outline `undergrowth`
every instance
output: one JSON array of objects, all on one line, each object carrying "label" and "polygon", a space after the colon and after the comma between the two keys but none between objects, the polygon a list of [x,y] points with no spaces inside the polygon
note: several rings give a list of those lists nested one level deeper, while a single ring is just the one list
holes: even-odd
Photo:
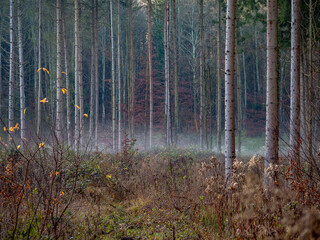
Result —
[{"label": "undergrowth", "polygon": [[68,148],[59,146],[51,147],[44,145],[29,146],[22,149],[12,146],[2,145],[0,169],[0,238],[6,239],[172,239],[319,239],[320,235],[319,194],[319,184],[308,185],[306,181],[288,183],[288,173],[291,166],[285,162],[276,169],[279,176],[267,192],[263,187],[263,157],[254,156],[250,159],[235,160],[233,168],[233,180],[227,187],[224,180],[224,163],[223,156],[213,156],[209,153],[196,152],[192,150],[172,149],[155,149],[149,152],[137,152],[134,140],[124,139],[121,153],[113,154],[100,152],[80,153]]}]

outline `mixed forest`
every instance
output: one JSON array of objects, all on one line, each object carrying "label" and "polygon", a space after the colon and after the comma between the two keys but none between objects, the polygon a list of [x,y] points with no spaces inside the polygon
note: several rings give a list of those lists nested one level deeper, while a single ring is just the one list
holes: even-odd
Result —
[{"label": "mixed forest", "polygon": [[320,70],[320,3],[315,0],[123,0],[0,0],[0,239],[270,239],[320,239]]}]

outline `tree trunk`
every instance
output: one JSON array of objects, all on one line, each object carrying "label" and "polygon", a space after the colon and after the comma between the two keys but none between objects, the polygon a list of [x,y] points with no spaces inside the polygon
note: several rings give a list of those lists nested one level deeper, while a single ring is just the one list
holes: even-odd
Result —
[{"label": "tree trunk", "polygon": [[81,57],[80,36],[81,35],[80,30],[81,14],[80,16],[81,6],[78,0],[74,0],[75,6],[75,108],[74,106],[75,112],[75,146],[79,151],[80,145],[80,112],[77,106],[79,107],[80,103],[80,73]]},{"label": "tree trunk", "polygon": [[235,14],[236,0],[227,0],[227,8],[226,31],[225,70],[225,176],[227,185],[229,185],[231,181],[232,177],[232,168],[233,162],[235,158],[235,91],[234,74],[235,66],[234,68],[235,52]]},{"label": "tree trunk", "polygon": [[91,0],[91,26],[91,65],[90,84],[90,115],[89,132],[89,136],[92,136],[94,127],[94,117],[95,97],[94,99],[95,91],[95,17],[94,0]]},{"label": "tree trunk", "polygon": [[99,88],[98,61],[98,0],[95,0],[94,8],[95,12],[95,18],[94,16],[95,25],[94,23],[95,29],[94,28],[95,38],[95,59],[94,57],[95,65],[95,147],[97,151],[98,149],[98,133],[99,113]]},{"label": "tree trunk", "polygon": [[169,4],[168,0],[166,0],[165,5],[165,19],[164,40],[164,44],[165,64],[165,106],[166,126],[166,145],[169,146],[171,145],[171,116],[170,111],[171,113],[170,106],[170,75],[169,54],[169,23],[170,19],[169,12]]},{"label": "tree trunk", "polygon": [[177,31],[176,12],[176,0],[174,0],[172,1],[173,7],[173,39],[174,49],[173,47],[174,55],[174,141],[177,146],[178,143],[178,136],[179,118],[179,114],[178,95],[178,68],[177,49]]},{"label": "tree trunk", "polygon": [[[272,164],[279,164],[278,155],[278,144],[279,132],[278,109],[278,88],[277,84],[278,78],[278,52],[277,29],[277,22],[278,10],[277,0],[268,0],[267,3],[267,87],[266,110],[266,136],[265,143],[266,147],[265,166],[265,170]],[[265,175],[265,184],[269,184],[269,181],[271,176]]]},{"label": "tree trunk", "polygon": [[153,87],[152,68],[152,36],[151,9],[151,0],[148,0],[148,68],[149,84],[150,100],[149,125],[149,145],[150,149],[152,148],[153,126]]},{"label": "tree trunk", "polygon": [[[2,84],[3,84],[2,68],[3,70],[2,59],[2,48],[0,47],[0,116],[2,116],[2,100],[3,88]],[[1,18],[0,33],[0,45],[1,47],[2,45],[2,41],[3,35],[2,37],[3,32],[2,30],[3,22]]]},{"label": "tree trunk", "polygon": [[[39,0],[38,4],[39,12],[39,17],[38,28],[39,26],[38,35],[38,70],[41,68],[42,68],[42,0]],[[39,70],[41,71],[38,71],[38,87],[37,106],[37,133],[38,137],[40,137],[41,119],[41,104],[40,100],[41,100],[42,81],[42,77],[43,71]]]},{"label": "tree trunk", "polygon": [[56,94],[57,92],[56,100],[57,104],[56,109],[56,133],[58,141],[58,143],[61,143],[62,139],[62,131],[61,127],[62,119],[62,90],[61,92],[62,86],[62,56],[62,40],[61,36],[62,36],[61,32],[62,28],[61,19],[61,0],[57,0],[56,4],[57,24],[57,54],[56,83]]},{"label": "tree trunk", "polygon": [[21,0],[18,0],[18,34],[19,54],[19,68],[20,88],[20,118],[21,124],[20,129],[21,127],[20,133],[21,143],[21,147],[25,146],[24,145],[26,134],[25,116],[24,112],[25,106],[25,97],[24,70],[24,65],[23,49],[22,28],[22,21],[21,4]]},{"label": "tree trunk", "polygon": [[236,59],[237,85],[237,131],[238,137],[237,148],[238,154],[240,157],[241,151],[241,121],[242,123],[241,114],[241,84],[240,61],[240,55],[238,46],[237,45],[236,52]]},{"label": "tree trunk", "polygon": [[129,138],[134,138],[134,121],[135,101],[135,80],[134,61],[134,50],[133,31],[133,15],[132,17],[133,0],[129,0],[129,27],[130,47],[130,86],[131,96],[131,100],[130,104],[131,106],[130,110],[131,110],[129,125],[130,125]]},{"label": "tree trunk", "polygon": [[71,142],[72,137],[71,136],[71,116],[70,101],[71,103],[70,86],[69,67],[68,48],[67,36],[66,31],[66,18],[64,10],[64,8],[62,8],[63,16],[63,26],[62,24],[63,32],[64,52],[65,69],[66,79],[66,85],[67,93],[66,91],[67,105],[67,120],[66,118],[67,126],[67,140],[68,146],[71,146],[72,143]]},{"label": "tree trunk", "polygon": [[311,161],[310,174],[311,178],[313,174],[313,167],[314,169],[316,163],[313,156],[313,151],[312,147],[313,143],[313,136],[312,132],[313,122],[313,106],[314,108],[313,99],[313,56],[312,58],[313,53],[313,49],[312,45],[313,39],[312,30],[313,8],[312,6],[313,2],[312,0],[309,0],[309,28],[308,55],[309,76],[308,87],[308,126],[307,141],[307,145],[308,153],[307,158]]},{"label": "tree trunk", "polygon": [[114,154],[116,151],[116,94],[115,89],[116,91],[115,80],[115,74],[114,55],[114,45],[113,26],[113,17],[112,4],[112,0],[110,0],[110,21],[111,41],[111,53],[112,77],[112,144],[113,142],[112,146],[113,152]]},{"label": "tree trunk", "polygon": [[121,133],[122,129],[121,120],[121,109],[122,111],[121,103],[122,105],[121,96],[121,53],[121,18],[120,13],[121,15],[120,8],[120,0],[118,0],[117,6],[118,14],[118,40],[117,38],[118,52],[117,56],[118,64],[118,150],[120,153],[121,149],[121,144],[122,140]]},{"label": "tree trunk", "polygon": [[200,0],[200,13],[199,17],[200,27],[200,80],[199,78],[200,86],[200,114],[199,118],[200,138],[200,147],[201,151],[203,149],[204,133],[204,120],[205,122],[204,115],[204,67],[204,39],[203,20],[203,0]]},{"label": "tree trunk", "polygon": [[221,7],[220,0],[218,0],[218,20],[217,39],[217,80],[218,88],[217,86],[218,91],[217,98],[217,125],[217,151],[220,155],[221,151],[221,138],[222,126],[221,128],[222,120],[222,88],[221,83],[222,85],[221,76]]},{"label": "tree trunk", "polygon": [[300,64],[300,4],[301,4],[300,0],[292,0],[292,4],[291,27],[291,73],[290,96],[290,150],[292,153],[291,159],[291,164],[294,164],[294,166],[299,166],[300,162],[299,155],[300,126]]},{"label": "tree trunk", "polygon": [[[9,63],[10,67],[9,72],[9,99],[8,114],[8,118],[9,122],[8,127],[9,129],[14,126],[14,66],[15,61],[14,58],[14,0],[10,0],[10,56]],[[11,141],[11,137],[9,134],[8,137],[9,142]]]}]

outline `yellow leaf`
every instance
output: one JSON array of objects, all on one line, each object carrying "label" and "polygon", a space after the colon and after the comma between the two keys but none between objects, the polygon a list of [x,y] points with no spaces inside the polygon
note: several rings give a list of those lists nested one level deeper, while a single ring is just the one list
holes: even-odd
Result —
[{"label": "yellow leaf", "polygon": [[62,73],[66,75],[67,75],[66,72],[60,72]]},{"label": "yellow leaf", "polygon": [[14,132],[14,128],[12,127],[10,127],[9,131],[12,132]]},{"label": "yellow leaf", "polygon": [[6,127],[2,128],[5,130],[3,131],[7,131],[7,128]]},{"label": "yellow leaf", "polygon": [[67,91],[67,89],[66,88],[62,88],[61,90],[64,95]]},{"label": "yellow leaf", "polygon": [[59,198],[62,198],[60,197],[64,195],[64,194],[63,190],[62,192],[61,190],[59,193]]},{"label": "yellow leaf", "polygon": [[42,70],[47,72],[49,75],[49,71],[45,68],[42,69]]},{"label": "yellow leaf", "polygon": [[15,130],[19,130],[19,123],[16,123],[15,127],[14,128]]},{"label": "yellow leaf", "polygon": [[25,107],[24,112],[24,116],[26,113],[27,107],[26,109]]},{"label": "yellow leaf", "polygon": [[55,174],[56,174],[56,177],[59,173],[57,170]]},{"label": "yellow leaf", "polygon": [[39,144],[39,148],[42,148],[40,147],[44,146],[44,143],[43,142]]},{"label": "yellow leaf", "polygon": [[88,114],[83,114],[84,116],[88,118]]},{"label": "yellow leaf", "polygon": [[40,68],[36,71],[38,72],[43,69],[41,68]]},{"label": "yellow leaf", "polygon": [[45,103],[47,103],[48,102],[46,98],[45,98],[41,100],[40,101],[40,102]]},{"label": "yellow leaf", "polygon": [[80,110],[80,107],[77,105],[74,106]]},{"label": "yellow leaf", "polygon": [[20,149],[20,145],[18,145],[17,148],[17,150]]},{"label": "yellow leaf", "polygon": [[111,178],[111,175],[106,175],[106,178],[109,179]]}]

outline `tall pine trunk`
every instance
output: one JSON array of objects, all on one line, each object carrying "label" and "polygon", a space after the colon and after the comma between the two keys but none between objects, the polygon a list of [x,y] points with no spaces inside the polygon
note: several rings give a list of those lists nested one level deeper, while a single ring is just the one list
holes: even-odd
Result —
[{"label": "tall pine trunk", "polygon": [[19,54],[19,69],[20,89],[20,118],[21,126],[20,135],[21,143],[21,147],[25,146],[24,145],[26,134],[25,116],[24,112],[25,106],[25,92],[24,76],[25,78],[24,71],[24,63],[23,48],[22,27],[22,19],[21,4],[21,0],[18,0],[18,34]]},{"label": "tall pine trunk", "polygon": [[129,129],[129,137],[130,139],[134,138],[134,121],[135,101],[135,85],[134,56],[134,50],[133,31],[133,0],[129,0],[129,27],[130,55],[130,94],[130,98],[131,102],[129,103],[130,105],[130,110]]},{"label": "tall pine trunk", "polygon": [[94,127],[94,121],[95,113],[94,115],[95,99],[94,97],[95,93],[95,13],[94,4],[95,0],[91,0],[91,60],[90,89],[90,114],[89,131],[89,135],[92,136]]},{"label": "tall pine trunk", "polygon": [[118,23],[117,21],[118,27],[118,35],[117,42],[118,52],[117,56],[118,66],[118,150],[120,153],[121,149],[121,144],[122,140],[121,133],[122,129],[121,120],[121,114],[122,110],[121,103],[122,105],[121,96],[121,53],[121,18],[120,13],[121,15],[120,8],[120,0],[118,0],[117,4],[118,16]]},{"label": "tall pine trunk", "polygon": [[165,22],[164,27],[164,45],[165,65],[165,101],[166,131],[166,145],[169,146],[171,145],[171,116],[170,111],[171,113],[170,104],[170,75],[169,54],[169,24],[170,20],[169,11],[169,4],[168,0],[166,0],[165,5]]},{"label": "tall pine trunk", "polygon": [[205,94],[204,67],[204,41],[203,12],[203,0],[200,0],[200,13],[199,17],[200,27],[200,80],[199,78],[200,86],[200,117],[199,121],[200,135],[200,148],[202,151],[204,143],[204,120],[205,122],[204,115],[205,108],[204,103]]},{"label": "tall pine trunk", "polygon": [[[8,118],[9,122],[8,127],[9,129],[14,126],[14,66],[15,61],[14,56],[14,7],[14,0],[10,0],[10,53],[9,66],[10,64],[9,73],[9,95]],[[9,142],[11,141],[11,137],[9,134],[8,138]]]},{"label": "tall pine trunk", "polygon": [[75,108],[74,106],[75,114],[75,145],[78,150],[79,150],[80,140],[80,112],[78,108],[80,104],[79,94],[79,90],[80,70],[80,19],[80,5],[79,0],[75,0],[74,2],[75,14]]},{"label": "tall pine trunk", "polygon": [[176,0],[174,0],[172,1],[173,9],[173,42],[174,62],[174,140],[175,144],[178,144],[178,136],[179,118],[179,114],[178,95],[178,66],[177,47],[177,29],[176,10]]},{"label": "tall pine trunk", "polygon": [[98,65],[98,0],[95,0],[94,6],[95,14],[94,20],[95,22],[94,26],[95,26],[94,32],[95,34],[95,59],[94,57],[95,65],[95,135],[94,133],[95,139],[95,147],[97,151],[98,149],[98,133],[99,113],[99,84]]},{"label": "tall pine trunk", "polygon": [[56,18],[57,24],[57,54],[56,83],[56,94],[57,92],[56,99],[56,104],[57,102],[56,111],[56,132],[57,138],[59,143],[61,143],[62,137],[62,128],[61,130],[62,124],[62,90],[61,92],[62,86],[62,37],[61,39],[62,34],[61,13],[61,0],[57,0],[56,5],[56,14],[57,14]]},{"label": "tall pine trunk", "polygon": [[[42,68],[42,0],[39,0],[38,5],[38,10],[39,14],[38,19],[39,17],[38,24],[38,69]],[[38,84],[37,103],[37,133],[38,137],[40,137],[41,119],[41,104],[40,99],[41,101],[42,83],[42,79],[43,71],[38,71]]]},{"label": "tall pine trunk", "polygon": [[291,72],[290,95],[290,150],[292,153],[291,160],[291,164],[295,166],[299,166],[300,162],[299,151],[300,129],[300,67],[300,12],[301,0],[292,0],[292,4],[291,7],[292,11],[291,20]]},{"label": "tall pine trunk", "polygon": [[151,0],[148,0],[148,68],[149,84],[150,100],[149,125],[149,145],[150,149],[152,148],[153,128],[153,87],[152,68],[152,31],[151,26],[152,28],[151,17]]},{"label": "tall pine trunk", "polygon": [[70,146],[72,137],[71,136],[71,116],[70,101],[71,103],[70,86],[69,67],[68,48],[67,36],[66,31],[66,18],[64,10],[64,8],[62,9],[63,13],[63,25],[62,25],[64,50],[65,73],[66,77],[66,88],[67,90],[66,95],[67,101],[66,105],[67,109],[67,116],[66,121],[67,125],[67,140],[68,146]]},{"label": "tall pine trunk", "polygon": [[113,17],[112,0],[110,0],[110,21],[111,49],[111,62],[112,70],[111,74],[112,80],[112,144],[113,142],[112,146],[113,152],[114,154],[116,151],[116,90],[115,77],[114,52],[114,45],[113,26]]},{"label": "tall pine trunk", "polygon": [[232,178],[232,168],[233,162],[235,158],[235,82],[234,75],[235,65],[234,67],[235,59],[235,14],[236,0],[227,0],[227,5],[226,28],[226,37],[225,60],[225,179],[228,186]]},{"label": "tall pine trunk", "polygon": [[236,50],[236,63],[237,81],[237,133],[238,137],[237,148],[238,155],[240,156],[241,152],[241,121],[242,123],[241,114],[241,84],[240,61],[240,57],[239,48],[237,45]]},{"label": "tall pine trunk", "polygon": [[222,93],[221,66],[221,7],[220,0],[218,0],[218,20],[217,39],[217,86],[218,91],[217,98],[217,147],[217,151],[220,155],[221,151],[221,145],[222,119]]},{"label": "tall pine trunk", "polygon": [[[279,131],[278,108],[278,87],[277,83],[278,79],[278,74],[277,70],[278,66],[278,57],[277,24],[277,20],[278,10],[277,0],[268,0],[267,3],[267,87],[266,110],[266,135],[265,144],[266,148],[265,163],[265,170],[272,164],[278,164],[278,145]],[[270,176],[269,177],[265,171],[265,184],[269,184]]]}]

